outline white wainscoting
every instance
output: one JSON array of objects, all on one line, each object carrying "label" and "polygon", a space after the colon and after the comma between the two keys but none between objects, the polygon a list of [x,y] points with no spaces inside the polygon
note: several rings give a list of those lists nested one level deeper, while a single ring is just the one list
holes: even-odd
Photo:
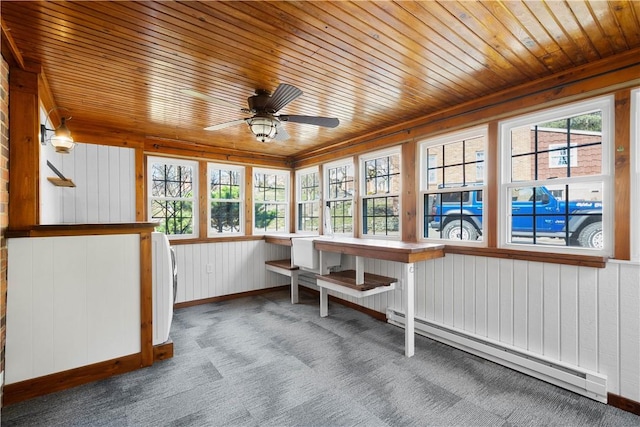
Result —
[{"label": "white wainscoting", "polygon": [[[460,255],[447,255],[443,258],[416,263],[416,317],[482,338],[527,351],[555,361],[605,375],[607,391],[640,402],[640,267],[639,263],[610,261],[604,269]],[[176,245],[178,272],[178,302],[189,301],[259,289],[288,283],[289,278],[265,271],[264,260],[289,258],[289,248],[256,241]],[[394,291],[360,299],[329,291],[338,297],[383,313],[389,308],[404,313],[402,291],[401,287]],[[404,280],[402,263],[365,259],[365,271]],[[353,258],[343,255],[342,269],[353,268]],[[303,276],[300,284],[310,287],[315,286]]]},{"label": "white wainscoting", "polygon": [[[78,143],[70,154],[57,154],[49,144],[41,149],[40,179],[41,201],[41,224],[82,223],[104,223],[135,222],[135,149],[129,148]],[[76,186],[72,188],[55,186],[46,179],[57,175],[47,166],[47,159],[66,177],[72,179]]]},{"label": "white wainscoting", "polygon": [[178,275],[177,303],[227,295],[278,286],[290,283],[287,277],[266,270],[264,262],[268,260],[286,259],[290,257],[290,248],[285,246],[268,244],[261,240],[195,244],[189,245],[174,245]]},{"label": "white wainscoting", "polygon": [[[607,377],[607,391],[640,402],[640,264],[633,262],[609,261],[604,269],[502,259],[448,254],[444,258],[416,263],[416,317],[481,338],[485,338],[557,361],[602,374]],[[384,313],[387,308],[403,312],[401,288],[394,291],[359,300],[333,292],[338,297]],[[367,259],[366,264],[367,271],[404,280],[400,263]]]},{"label": "white wainscoting", "polygon": [[140,352],[140,236],[136,235],[123,235],[32,238],[14,238],[8,240],[8,291],[6,337],[6,384],[13,383]]}]

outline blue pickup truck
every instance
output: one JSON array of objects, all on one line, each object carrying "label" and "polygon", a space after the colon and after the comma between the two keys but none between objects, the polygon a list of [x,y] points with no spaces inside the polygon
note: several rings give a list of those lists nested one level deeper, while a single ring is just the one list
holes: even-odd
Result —
[{"label": "blue pickup truck", "polygon": [[[512,222],[511,233],[512,237],[529,239],[542,238],[563,239],[567,245],[601,249],[603,245],[602,224],[602,202],[586,200],[571,201],[567,204],[564,200],[557,199],[546,187],[523,188],[513,196],[511,204],[512,214]],[[437,232],[441,238],[455,240],[476,240],[482,235],[482,190],[471,190],[433,195],[425,199],[428,225],[425,230],[428,235],[428,227]]]}]

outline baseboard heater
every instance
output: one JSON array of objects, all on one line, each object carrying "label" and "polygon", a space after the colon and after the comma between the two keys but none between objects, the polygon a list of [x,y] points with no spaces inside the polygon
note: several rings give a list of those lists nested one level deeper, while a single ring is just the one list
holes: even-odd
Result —
[{"label": "baseboard heater", "polygon": [[[415,332],[419,334],[518,371],[603,403],[607,403],[607,397],[606,376],[595,372],[540,356],[515,347],[509,346],[487,338],[481,337],[423,319],[415,317]],[[404,327],[405,323],[405,314],[388,308],[387,313],[388,322],[397,326]]]}]

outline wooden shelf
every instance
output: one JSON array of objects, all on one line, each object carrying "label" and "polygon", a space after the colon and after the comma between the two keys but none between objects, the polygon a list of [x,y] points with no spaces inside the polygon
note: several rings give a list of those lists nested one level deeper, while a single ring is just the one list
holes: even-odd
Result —
[{"label": "wooden shelf", "polygon": [[265,261],[266,268],[271,271],[277,272],[299,270],[299,266],[293,266],[291,260],[292,259],[283,259],[281,260],[277,260]]},{"label": "wooden shelf", "polygon": [[412,263],[442,257],[444,256],[444,245],[431,243],[412,243],[389,240],[382,240],[342,237],[329,238],[324,236],[319,236],[314,241],[315,249],[323,251],[334,252],[350,255],[406,263]]},{"label": "wooden shelf", "polygon": [[56,177],[49,177],[47,178],[53,185],[61,187],[76,187],[75,183],[70,179],[67,178],[63,179]]},{"label": "wooden shelf", "polygon": [[364,284],[356,284],[356,270],[345,270],[347,271],[336,272],[325,275],[316,275],[318,287],[334,290],[355,297],[360,298],[394,290],[398,279],[364,272]]},{"label": "wooden shelf", "polygon": [[299,302],[298,281],[299,267],[292,264],[291,259],[282,259],[280,260],[275,260],[265,261],[266,270],[291,278],[291,300],[292,304],[296,304]]}]

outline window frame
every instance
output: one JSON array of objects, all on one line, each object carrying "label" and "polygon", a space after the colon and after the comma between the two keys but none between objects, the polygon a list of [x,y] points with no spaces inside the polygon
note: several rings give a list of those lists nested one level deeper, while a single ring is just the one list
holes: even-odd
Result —
[{"label": "window frame", "polygon": [[[631,236],[640,236],[640,139],[640,87],[631,91],[631,104],[630,108],[631,122],[630,146],[631,172],[632,176],[631,183],[631,221],[630,226]],[[631,260],[640,261],[640,238],[631,238]]]},{"label": "window frame", "polygon": [[[424,207],[424,199],[426,194],[447,194],[458,193],[473,190],[482,192],[482,207],[483,217],[489,211],[486,200],[487,182],[486,166],[488,145],[488,125],[483,125],[439,135],[435,137],[422,140],[418,143],[419,147],[419,186],[418,210],[420,220],[418,228],[420,241],[460,246],[487,247],[487,221],[483,219],[481,230],[483,240],[456,240],[437,237],[425,237],[425,225],[427,212]],[[426,152],[429,148],[443,146],[477,138],[484,137],[483,160],[483,166],[482,171],[483,175],[482,184],[440,188],[435,190],[430,190],[427,185],[430,172],[429,163]],[[477,151],[474,156],[477,160]],[[477,162],[475,171],[477,175]]]},{"label": "window frame", "polygon": [[147,217],[149,221],[154,222],[152,215],[152,201],[158,199],[168,199],[164,197],[160,198],[152,196],[153,182],[152,164],[156,164],[171,165],[181,167],[191,167],[193,171],[192,176],[192,190],[193,196],[190,198],[177,198],[176,200],[192,201],[192,233],[186,234],[173,234],[165,233],[170,240],[177,240],[194,239],[199,237],[199,212],[200,208],[199,203],[199,162],[185,159],[157,156],[147,156],[147,211]]},{"label": "window frame", "polygon": [[[320,229],[320,225],[322,217],[322,213],[320,208],[320,204],[322,199],[322,183],[320,180],[320,175],[318,165],[301,169],[295,171],[296,194],[295,197],[295,229],[296,233],[305,234],[318,234]],[[301,211],[302,205],[315,205],[317,206],[318,217],[317,218],[318,221],[316,230],[302,230],[300,227]],[[305,175],[310,175],[315,173],[317,176],[317,193],[316,199],[304,201],[302,199],[302,177]]]},{"label": "window frame", "polygon": [[[403,188],[402,179],[402,151],[400,146],[369,152],[359,156],[359,185],[358,187],[359,195],[358,199],[359,203],[358,215],[359,213],[359,235],[363,238],[386,240],[402,240],[402,192]],[[397,235],[365,234],[364,230],[366,226],[365,213],[365,200],[379,198],[381,197],[398,197],[398,228]],[[398,155],[398,169],[399,189],[397,193],[390,193],[384,196],[368,195],[366,191],[366,177],[363,175],[366,173],[365,164],[369,161]]]},{"label": "window frame", "polygon": [[[359,180],[356,175],[355,166],[353,158],[346,158],[323,164],[323,192],[322,203],[323,207],[328,207],[330,203],[337,202],[351,202],[351,227],[352,229],[350,233],[338,232],[333,228],[331,232],[335,235],[354,237],[357,227],[356,220],[357,208],[356,203],[359,194],[358,185]],[[351,197],[340,197],[332,198],[330,190],[330,175],[329,170],[332,169],[340,168],[345,167],[350,168],[353,175],[353,193]],[[324,216],[324,208],[323,211],[323,225],[326,218]],[[326,228],[324,232],[326,235]]]},{"label": "window frame", "polygon": [[[208,162],[207,167],[207,238],[216,238],[232,236],[238,236],[245,235],[245,192],[246,170],[244,166]],[[216,233],[212,232],[211,221],[211,205],[213,201],[223,203],[239,203],[239,231],[235,232],[228,232]],[[211,173],[217,170],[239,172],[239,178],[238,186],[240,194],[238,199],[214,199],[211,195]]]},{"label": "window frame", "polygon": [[[613,179],[613,155],[614,137],[613,133],[615,125],[614,116],[614,96],[605,96],[545,109],[508,119],[499,122],[499,170],[498,215],[498,247],[507,249],[523,251],[599,256],[613,256],[614,240],[614,230],[613,226],[614,204],[612,187]],[[547,185],[552,181],[552,185],[594,183],[602,183],[602,222],[603,232],[606,239],[602,250],[575,246],[561,246],[527,243],[511,243],[511,192],[513,188],[524,187],[539,187]],[[511,133],[512,129],[583,115],[595,111],[602,111],[601,160],[600,174],[521,181],[512,181],[512,172]]]},{"label": "window frame", "polygon": [[[252,230],[254,235],[279,234],[289,233],[290,228],[290,205],[291,183],[291,174],[290,170],[270,168],[254,168],[252,172]],[[270,201],[268,202],[258,201],[256,197],[256,180],[255,178],[257,174],[265,174],[282,175],[285,180],[285,187],[284,191],[285,197],[285,201]],[[272,231],[256,228],[256,205],[266,203],[277,205],[282,205],[285,209],[284,226],[283,230]]]},{"label": "window frame", "polygon": [[[296,170],[296,197],[295,227],[296,233],[303,233],[318,234],[320,231],[320,223],[322,219],[322,213],[320,208],[320,204],[322,200],[322,182],[320,182],[320,169],[316,166],[312,166],[310,167]],[[318,228],[315,230],[304,230],[300,229],[300,221],[301,205],[313,205],[317,205],[318,217]],[[314,173],[318,176],[317,185],[316,199],[303,201],[302,198],[302,176],[314,174]]]}]

